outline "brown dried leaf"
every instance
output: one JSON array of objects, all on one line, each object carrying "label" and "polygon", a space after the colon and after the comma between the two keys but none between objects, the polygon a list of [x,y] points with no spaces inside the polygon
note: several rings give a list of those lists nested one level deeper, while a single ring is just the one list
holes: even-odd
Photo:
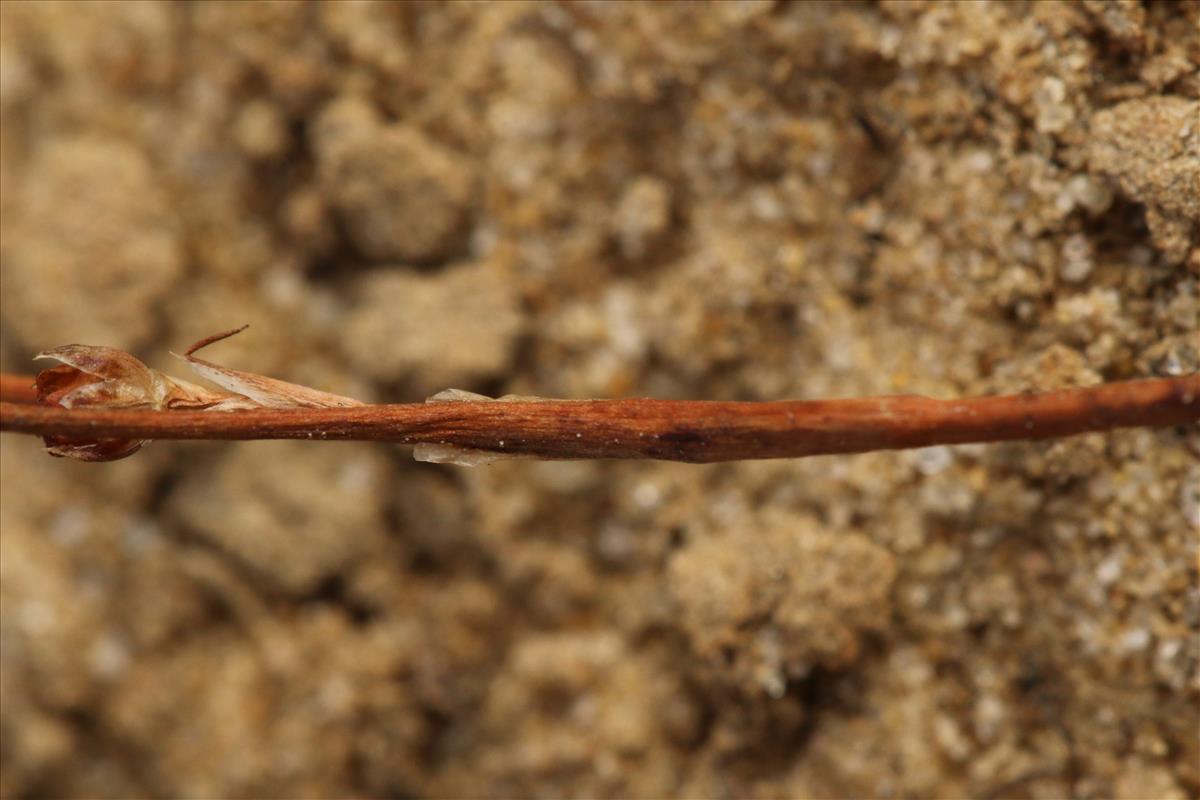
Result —
[{"label": "brown dried leaf", "polygon": [[167,390],[163,377],[131,355],[113,348],[78,345],[68,345],[40,353],[36,358],[54,358],[64,365],[43,371],[36,378],[39,403],[70,408],[80,406],[115,408],[159,408]]},{"label": "brown dried leaf", "polygon": [[[35,382],[39,404],[70,408],[147,409],[186,408],[203,409],[235,398],[224,393],[217,393],[189,383],[176,380],[147,366],[137,358],[121,350],[100,346],[68,345],[41,353],[36,357],[57,359],[62,364],[39,372]],[[48,435],[43,440],[50,455],[88,461],[112,461],[132,455],[146,443],[142,440],[101,439],[97,440]]]},{"label": "brown dried leaf", "polygon": [[195,351],[241,332],[246,326],[237,329],[213,335],[198,342],[188,349],[183,357],[197,374],[236,394],[250,399],[260,407],[271,408],[332,408],[362,406],[361,401],[252,373],[224,367],[194,356]]},{"label": "brown dried leaf", "polygon": [[54,358],[63,364],[43,371],[35,378],[39,403],[69,408],[86,407],[121,409],[207,409],[233,401],[240,401],[243,407],[257,407],[254,403],[234,394],[212,390],[174,378],[147,366],[134,356],[114,348],[79,345],[69,345],[40,353],[36,358]]},{"label": "brown dried leaf", "polygon": [[48,454],[57,457],[68,457],[87,462],[104,462],[118,460],[129,456],[140,450],[147,441],[135,440],[104,439],[88,441],[59,436],[44,436],[43,440]]},{"label": "brown dried leaf", "polygon": [[[62,364],[39,372],[36,381],[38,403],[46,405],[116,409],[233,411],[257,408],[325,408],[363,405],[359,401],[250,373],[222,367],[192,356],[196,350],[241,331],[244,327],[209,337],[192,346],[183,357],[196,372],[223,387],[227,391],[213,390],[169,376],[150,367],[126,352],[109,347],[69,345],[43,352],[36,358],[54,358]],[[49,435],[43,438],[49,454],[86,461],[109,461],[127,457],[142,447],[146,441],[106,439],[93,440]]]}]

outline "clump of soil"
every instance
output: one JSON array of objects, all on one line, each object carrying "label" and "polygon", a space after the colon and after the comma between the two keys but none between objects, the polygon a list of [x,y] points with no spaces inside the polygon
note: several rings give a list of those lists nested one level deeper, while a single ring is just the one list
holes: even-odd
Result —
[{"label": "clump of soil", "polygon": [[[494,394],[768,399],[894,393],[954,396],[1196,372],[1200,357],[1200,5],[1182,2],[781,4],[768,0],[697,6],[662,3],[0,4],[0,368],[27,373],[34,352],[71,342],[126,347],[155,367],[174,369],[168,350],[247,321],[252,329],[213,352],[224,363],[366,400],[418,400],[447,386]],[[5,436],[0,471],[0,797],[758,796],[1200,797],[1200,433],[1195,428],[807,460],[715,465],[502,462],[473,470],[413,463],[404,448],[316,443],[154,444],[129,461],[97,466],[48,459],[34,440]]]}]

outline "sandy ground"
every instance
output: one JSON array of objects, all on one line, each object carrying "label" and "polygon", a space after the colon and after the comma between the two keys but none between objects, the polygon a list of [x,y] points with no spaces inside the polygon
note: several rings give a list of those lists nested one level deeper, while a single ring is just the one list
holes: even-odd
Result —
[{"label": "sandy ground", "polygon": [[[416,400],[449,386],[493,394],[771,399],[900,392],[951,397],[1197,371],[1200,345],[1200,4],[1086,3],[674,4],[0,4],[0,367],[27,372],[38,350],[72,342],[118,346],[183,376],[169,350],[247,321],[251,330],[211,350],[222,363],[370,400]],[[47,458],[33,440],[4,436],[0,468],[0,795],[6,798],[811,797],[1200,798],[1200,434],[1194,429],[1084,436],[1066,441],[700,467],[651,463],[503,463],[473,470],[414,463],[404,448],[322,443],[158,444],[121,463],[94,466]]]}]

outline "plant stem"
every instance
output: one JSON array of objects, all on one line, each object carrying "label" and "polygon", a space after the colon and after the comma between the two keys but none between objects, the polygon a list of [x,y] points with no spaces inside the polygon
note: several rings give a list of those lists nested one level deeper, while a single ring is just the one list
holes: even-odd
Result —
[{"label": "plant stem", "polygon": [[0,373],[0,401],[15,403],[26,403],[31,404],[37,402],[37,394],[33,376]]},{"label": "plant stem", "polygon": [[1114,383],[1038,394],[979,397],[953,401],[907,396],[805,401],[757,402],[685,401],[645,399],[595,400],[466,401],[313,409],[217,411],[153,411],[58,408],[9,402],[9,389],[31,379],[4,375],[1,381],[0,430],[31,434],[100,439],[195,439],[218,440],[285,439],[358,440],[438,444],[511,455],[550,459],[616,458],[708,462],[860,452],[951,444],[1043,439],[1127,427],[1188,425],[1200,421],[1200,375]]}]

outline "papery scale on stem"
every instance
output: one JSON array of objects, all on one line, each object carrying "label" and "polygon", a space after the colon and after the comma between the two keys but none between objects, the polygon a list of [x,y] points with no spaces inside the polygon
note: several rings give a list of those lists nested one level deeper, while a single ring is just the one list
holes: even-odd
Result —
[{"label": "papery scale on stem", "polygon": [[[364,405],[360,401],[243,371],[227,368],[194,356],[199,349],[245,330],[247,326],[206,337],[194,344],[181,356],[197,374],[220,386],[223,390],[214,390],[173,377],[149,367],[129,353],[111,347],[78,345],[67,345],[39,353],[34,359],[49,358],[59,361],[61,365],[41,371],[35,378],[38,404],[68,408],[94,408],[162,411],[175,410],[196,410],[230,412],[252,409],[341,408]],[[148,440],[118,439],[86,439],[49,435],[43,437],[47,450],[51,455],[87,461],[109,461],[124,458],[138,451]]]}]

